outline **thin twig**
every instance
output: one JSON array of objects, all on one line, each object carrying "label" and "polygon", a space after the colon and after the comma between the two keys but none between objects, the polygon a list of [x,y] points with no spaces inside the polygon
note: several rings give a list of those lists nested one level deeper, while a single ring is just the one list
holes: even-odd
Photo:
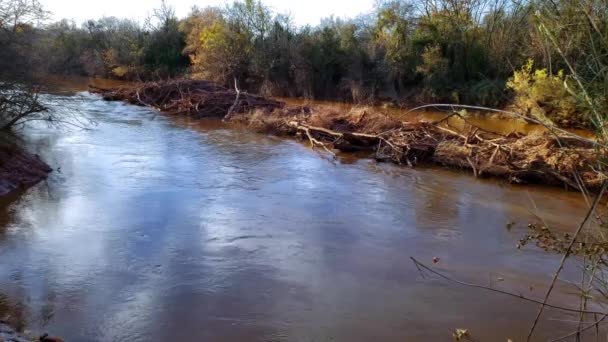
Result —
[{"label": "thin twig", "polygon": [[607,183],[608,182],[604,181],[600,191],[595,198],[593,204],[589,209],[584,219],[579,226],[577,230],[573,236],[571,241],[563,256],[559,266],[555,273],[544,299],[540,309],[529,332],[527,339],[528,342],[530,341],[534,333],[535,329],[539,322],[547,302],[552,292],[561,272],[563,269],[566,261],[570,255],[571,252],[578,237],[596,209],[606,189]]},{"label": "thin twig", "polygon": [[[522,296],[524,295],[517,294],[502,290],[482,285],[469,283],[452,278],[429,267],[425,265],[413,257],[409,257],[419,269],[423,269],[442,278],[446,280],[463,286],[481,289],[490,291],[513,297],[529,302],[539,304],[543,304],[542,301],[529,298]],[[569,312],[581,313],[581,309],[570,308],[554,305],[546,303],[545,306],[556,309]],[[586,314],[591,314],[606,315],[606,312],[585,311]]]},{"label": "thin twig", "polygon": [[603,314],[600,318],[600,319],[595,322],[591,323],[590,325],[584,328],[578,329],[572,333],[566,335],[550,341],[548,342],[558,342],[577,335],[583,332],[596,327],[608,318],[608,314]]}]

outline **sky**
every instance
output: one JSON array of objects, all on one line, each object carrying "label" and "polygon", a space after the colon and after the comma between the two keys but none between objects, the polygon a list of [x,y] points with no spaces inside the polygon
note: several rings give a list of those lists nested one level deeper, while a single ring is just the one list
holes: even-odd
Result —
[{"label": "sky", "polygon": [[[52,19],[57,20],[64,19],[73,19],[79,24],[89,19],[105,16],[112,16],[133,19],[141,21],[151,13],[154,8],[159,7],[161,0],[135,0],[40,0],[44,7],[52,12]],[[277,12],[290,14],[295,24],[302,26],[307,24],[318,25],[321,19],[333,15],[337,17],[348,18],[371,11],[374,0],[298,0],[294,1],[276,0],[264,0],[262,2]],[[194,4],[201,8],[208,6],[223,6],[227,0],[167,0],[168,4],[173,5],[179,18],[186,16]]]}]

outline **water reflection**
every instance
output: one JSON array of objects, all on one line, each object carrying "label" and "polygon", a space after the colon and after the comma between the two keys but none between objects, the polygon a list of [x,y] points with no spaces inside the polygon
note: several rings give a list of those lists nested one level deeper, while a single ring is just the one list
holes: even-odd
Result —
[{"label": "water reflection", "polygon": [[[217,122],[196,123],[185,120],[171,120],[147,109],[100,101],[90,96],[78,109],[98,121],[95,129],[54,132],[40,127],[26,132],[33,144],[57,169],[47,184],[37,186],[0,213],[0,287],[10,301],[20,303],[27,328],[51,331],[72,341],[246,340],[250,341],[287,340],[291,341],[448,340],[452,329],[467,327],[481,340],[521,339],[537,307],[511,299],[422,278],[408,258],[413,255],[423,260],[441,257],[441,268],[471,281],[484,282],[493,275],[505,277],[504,287],[538,296],[559,258],[533,250],[518,251],[515,246],[531,217],[521,188],[477,180],[468,175],[440,169],[407,169],[344,156],[344,162],[330,162],[302,144],[228,128]],[[585,205],[575,194],[537,187],[527,187],[548,221],[566,230],[574,227]],[[548,338],[573,329],[559,321],[544,321],[538,338]],[[570,291],[562,291],[554,298],[561,303],[578,303]],[[509,219],[523,223],[510,231],[504,228]],[[553,312],[548,317],[569,317]],[[575,278],[575,268],[567,271]]]}]

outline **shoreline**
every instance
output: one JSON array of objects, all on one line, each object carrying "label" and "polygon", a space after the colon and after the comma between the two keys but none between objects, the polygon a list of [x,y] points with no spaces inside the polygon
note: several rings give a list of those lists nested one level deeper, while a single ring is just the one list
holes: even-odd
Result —
[{"label": "shoreline", "polygon": [[18,192],[29,188],[48,178],[49,174],[53,171],[51,167],[42,160],[37,154],[33,154],[27,151],[22,147],[12,143],[4,142],[0,144],[0,198],[6,198]]},{"label": "shoreline", "polygon": [[[0,205],[7,206],[18,198],[30,188],[48,178],[49,174],[54,170],[36,154],[31,153],[21,146],[14,143],[4,140],[0,142]],[[46,334],[39,337],[35,337],[30,333],[23,333],[16,328],[17,326],[8,321],[0,320],[0,342],[8,341],[19,342],[31,342],[35,341],[52,342],[61,342],[61,339],[53,338],[48,339]]]},{"label": "shoreline", "polygon": [[567,190],[595,192],[600,189],[604,177],[593,169],[605,151],[591,143],[567,136],[556,136],[549,133],[517,134],[501,135],[473,126],[466,132],[460,132],[446,125],[444,120],[432,122],[413,122],[394,120],[385,115],[367,111],[363,109],[344,113],[330,108],[287,107],[269,113],[261,111],[226,116],[223,121],[243,126],[256,132],[288,137],[310,142],[311,148],[318,148],[335,156],[334,150],[347,153],[362,152],[379,162],[389,162],[402,166],[413,168],[420,164],[436,165],[455,170],[464,170],[476,178],[490,178],[503,179],[514,184],[535,184],[563,187]]},{"label": "shoreline", "polygon": [[[375,160],[413,167],[419,163],[430,163],[450,168],[468,170],[476,177],[493,177],[505,179],[513,183],[529,183],[559,186],[580,191],[597,191],[605,179],[602,173],[596,171],[598,162],[608,151],[587,139],[549,133],[519,134],[503,134],[483,129],[456,113],[438,121],[405,121],[396,119],[368,108],[346,111],[339,108],[312,106],[293,106],[271,99],[227,89],[203,80],[171,80],[160,82],[147,83],[135,86],[106,89],[91,87],[91,92],[100,94],[104,100],[125,102],[141,106],[153,107],[169,115],[187,116],[195,119],[206,118],[217,118],[229,123],[241,125],[257,132],[308,140],[313,148],[320,148],[333,155],[336,150],[344,152],[368,152]],[[459,118],[465,123],[466,129],[456,129],[449,124],[449,117]]]}]

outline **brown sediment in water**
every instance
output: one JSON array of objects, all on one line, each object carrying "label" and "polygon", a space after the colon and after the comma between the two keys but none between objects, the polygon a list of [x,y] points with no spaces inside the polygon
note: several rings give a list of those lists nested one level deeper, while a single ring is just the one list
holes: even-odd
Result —
[{"label": "brown sediment in water", "polygon": [[47,178],[52,169],[36,155],[29,153],[14,143],[0,142],[0,196],[6,196],[14,192],[34,185]]},{"label": "brown sediment in water", "polygon": [[244,125],[255,131],[278,135],[295,136],[310,141],[313,146],[321,147],[330,153],[334,150],[347,151],[367,151],[380,161],[389,161],[404,165],[413,166],[422,162],[436,163],[447,167],[471,170],[476,177],[494,176],[518,183],[537,183],[581,189],[583,185],[588,189],[597,189],[604,180],[603,174],[596,171],[599,160],[606,152],[588,140],[545,133],[506,135],[485,130],[469,122],[464,130],[451,127],[448,120],[429,122],[412,122],[397,120],[387,115],[363,108],[347,111],[337,110],[331,107],[287,106],[281,102],[220,87],[206,81],[176,80],[159,83],[150,83],[139,86],[108,89],[92,89],[108,100],[120,100],[135,104],[152,106],[166,113],[186,115],[197,118],[204,117],[216,117],[232,123]]}]

